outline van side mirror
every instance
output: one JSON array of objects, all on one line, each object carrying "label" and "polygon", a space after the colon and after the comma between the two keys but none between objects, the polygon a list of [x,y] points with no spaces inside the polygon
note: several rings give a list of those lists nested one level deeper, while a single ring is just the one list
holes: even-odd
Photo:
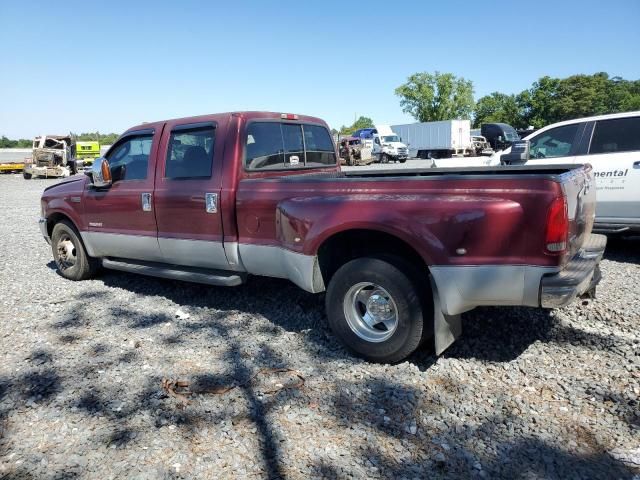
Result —
[{"label": "van side mirror", "polygon": [[530,156],[530,144],[529,140],[520,140],[512,142],[511,149],[510,153],[501,154],[500,161],[502,165],[520,165],[524,164],[529,160]]},{"label": "van side mirror", "polygon": [[91,176],[93,183],[94,187],[99,188],[109,188],[112,184],[112,176],[110,166],[108,160],[104,157],[98,157],[94,162],[91,169]]}]

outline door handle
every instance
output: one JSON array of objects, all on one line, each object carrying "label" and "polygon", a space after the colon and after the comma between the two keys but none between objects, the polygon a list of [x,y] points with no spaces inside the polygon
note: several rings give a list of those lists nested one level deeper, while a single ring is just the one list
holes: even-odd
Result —
[{"label": "door handle", "polygon": [[141,196],[142,211],[148,212],[152,211],[152,194],[150,193],[142,193]]},{"label": "door handle", "polygon": [[633,168],[636,169],[640,169],[640,161],[637,161],[633,163]]},{"label": "door handle", "polygon": [[218,194],[216,193],[205,193],[205,209],[206,213],[217,213],[218,209],[217,207],[218,203]]}]

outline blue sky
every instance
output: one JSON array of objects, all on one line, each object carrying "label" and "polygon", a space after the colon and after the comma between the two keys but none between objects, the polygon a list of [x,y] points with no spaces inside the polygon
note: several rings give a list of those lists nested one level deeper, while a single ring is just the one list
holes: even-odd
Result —
[{"label": "blue sky", "polygon": [[603,71],[629,79],[640,79],[640,1],[550,1],[518,2],[398,1],[345,3],[329,1],[227,2],[160,1],[146,2],[36,2],[3,0],[0,4],[0,135],[16,138],[38,134],[89,131],[118,132],[143,121],[233,110],[257,109],[310,114],[326,119],[333,128],[352,123],[355,114],[368,116],[378,123],[401,123],[413,120],[402,112],[393,90],[415,72],[440,70],[473,80],[476,98],[494,91],[517,94],[543,75],[558,76]]}]

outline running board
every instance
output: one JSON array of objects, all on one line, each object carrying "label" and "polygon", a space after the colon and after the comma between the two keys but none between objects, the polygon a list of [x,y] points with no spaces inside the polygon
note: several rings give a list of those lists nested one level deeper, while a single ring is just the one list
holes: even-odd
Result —
[{"label": "running board", "polygon": [[105,268],[138,274],[176,280],[219,286],[238,286],[245,282],[245,275],[234,272],[229,272],[222,270],[211,270],[189,267],[182,267],[160,263],[142,262],[137,262],[128,260],[105,258],[102,261]]}]

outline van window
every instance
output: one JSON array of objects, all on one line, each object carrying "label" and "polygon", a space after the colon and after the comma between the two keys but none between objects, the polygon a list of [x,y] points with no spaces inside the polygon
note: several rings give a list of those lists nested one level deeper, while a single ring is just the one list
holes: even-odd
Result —
[{"label": "van window", "polygon": [[623,118],[597,121],[595,127],[590,147],[589,154],[596,154],[635,151],[640,151],[640,117],[633,117],[629,118]]},{"label": "van window", "polygon": [[165,177],[171,179],[198,178],[210,178],[212,171],[212,162],[214,150],[215,136],[215,128],[211,126],[190,129],[183,129],[171,132],[165,168]]},{"label": "van window", "polygon": [[336,164],[336,159],[334,145],[326,128],[318,125],[272,122],[251,122],[247,128],[247,135],[245,147],[245,168],[249,170],[297,168],[304,167],[316,167]]},{"label": "van window", "polygon": [[553,128],[541,133],[530,140],[530,153],[531,159],[539,159],[561,157],[570,155],[575,139],[579,123]]},{"label": "van window", "polygon": [[142,180],[147,178],[148,161],[153,139],[153,135],[141,135],[126,138],[123,142],[117,145],[107,156],[114,181],[131,180]]}]

